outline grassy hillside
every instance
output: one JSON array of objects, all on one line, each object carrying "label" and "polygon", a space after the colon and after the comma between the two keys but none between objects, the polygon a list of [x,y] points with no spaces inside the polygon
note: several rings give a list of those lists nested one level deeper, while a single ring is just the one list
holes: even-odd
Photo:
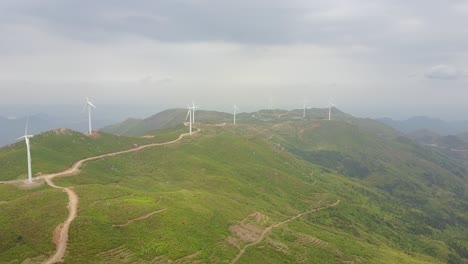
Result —
[{"label": "grassy hillside", "polygon": [[[136,146],[150,143],[166,141],[170,139],[174,139],[181,133],[185,132],[186,128],[178,127],[168,131],[162,131],[154,137],[140,138],[112,135],[114,134],[100,133],[94,136],[90,136],[74,131],[66,129],[59,129],[47,132],[37,135],[30,140],[32,160],[33,176],[48,173],[61,171],[69,167],[76,161],[84,158],[106,153],[132,148]],[[0,149],[0,180],[27,179],[26,154],[26,147],[24,141],[18,141],[17,143],[1,148]]]},{"label": "grassy hillside", "polygon": [[[467,209],[465,167],[438,152],[434,153],[376,122],[351,118],[340,121],[296,120],[291,117],[282,116],[270,122],[265,120],[250,124],[217,126],[201,125],[202,132],[179,143],[95,161],[86,164],[79,175],[54,180],[61,186],[73,186],[80,199],[78,216],[71,225],[69,246],[65,263],[156,263],[173,261],[177,263],[229,263],[235,259],[240,263],[467,263]],[[0,254],[0,261],[20,262],[26,257],[39,259],[41,254],[34,248],[19,248],[15,239],[23,233],[14,231],[19,222],[13,222],[10,217],[7,228],[0,227],[0,237],[9,237],[3,243],[4,254]],[[47,188],[22,192],[8,185],[8,196],[0,206],[0,211],[13,201],[25,201],[34,192],[52,191]],[[41,218],[39,222],[45,226],[40,240],[29,242],[49,245],[45,255],[52,253],[53,245],[50,240],[50,229],[55,226]],[[10,206],[11,215],[28,218],[30,211],[15,212]],[[432,173],[433,179],[424,173]]]},{"label": "grassy hillside", "polygon": [[68,213],[66,208],[67,200],[67,196],[59,190],[52,189],[44,186],[34,190],[20,190],[16,187],[11,185],[0,185],[0,263],[21,263],[27,259],[31,259],[34,263],[38,263],[48,257],[48,253],[55,251],[55,246],[52,242],[52,234],[55,227],[65,219]]},{"label": "grassy hillside", "polygon": [[[163,129],[169,129],[180,125],[185,122],[187,114],[187,109],[182,109],[172,109],[166,110],[145,119],[127,119],[120,123],[102,128],[102,131],[119,135],[141,136],[147,134],[148,132]],[[214,123],[231,122],[231,114],[213,111],[197,110],[195,114],[195,121],[205,123]]]},{"label": "grassy hillside", "polygon": [[415,226],[406,231],[428,236],[434,239],[444,237],[447,244],[460,235],[458,227],[466,227],[461,236],[467,236],[468,217],[466,211],[468,204],[466,193],[468,185],[467,170],[464,164],[431,147],[424,147],[373,121],[356,119],[349,122],[324,121],[304,122],[297,122],[266,127],[257,125],[258,130],[262,131],[266,137],[271,134],[272,141],[309,162],[320,165],[330,170],[347,176],[369,187],[376,187],[392,197],[399,207],[408,209],[400,212],[407,221],[413,222]]}]

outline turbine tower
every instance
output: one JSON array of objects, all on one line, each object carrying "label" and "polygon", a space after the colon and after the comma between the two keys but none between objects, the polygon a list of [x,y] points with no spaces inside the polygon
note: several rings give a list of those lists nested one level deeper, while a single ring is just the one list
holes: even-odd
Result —
[{"label": "turbine tower", "polygon": [[92,101],[91,103],[87,97],[86,99],[86,103],[83,109],[88,108],[88,122],[89,128],[88,133],[91,134],[92,134],[92,130],[91,113],[91,107],[96,108],[96,106],[92,104]]},{"label": "turbine tower", "polygon": [[27,134],[29,118],[28,117],[26,125],[25,132],[24,136],[23,136],[17,139],[22,139],[24,138],[26,145],[27,149],[27,153],[28,171],[28,182],[31,183],[32,183],[32,175],[31,162],[30,145],[29,138],[32,138],[33,136],[34,135],[29,135]]},{"label": "turbine tower", "polygon": [[304,98],[303,109],[303,119],[305,119],[306,115],[306,102]]},{"label": "turbine tower", "polygon": [[234,117],[233,122],[234,126],[236,123],[236,111],[240,109],[235,105],[233,105],[233,119]]},{"label": "turbine tower", "polygon": [[196,106],[194,102],[194,100],[192,100],[192,108],[191,106],[192,110],[192,123],[195,123],[195,111],[196,111],[195,109],[200,107],[198,106]]},{"label": "turbine tower", "polygon": [[336,106],[332,101],[331,97],[329,100],[328,107],[329,108],[328,111],[329,109],[328,114],[328,120],[331,120],[331,114],[332,108]]},{"label": "turbine tower", "polygon": [[191,105],[187,105],[188,109],[187,115],[185,120],[186,122],[188,117],[189,119],[189,127],[190,135],[192,135],[192,117],[193,119],[192,111],[192,107],[189,106]]}]

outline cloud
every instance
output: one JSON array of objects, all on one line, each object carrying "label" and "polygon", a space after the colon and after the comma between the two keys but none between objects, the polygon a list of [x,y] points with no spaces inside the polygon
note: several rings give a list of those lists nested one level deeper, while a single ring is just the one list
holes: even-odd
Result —
[{"label": "cloud", "polygon": [[148,86],[161,85],[169,83],[173,81],[173,79],[171,76],[165,75],[155,75],[157,76],[151,75],[146,75],[138,81],[139,84],[144,86]]},{"label": "cloud", "polygon": [[[205,0],[142,0],[137,3],[119,0],[82,1],[70,0],[2,0],[0,4],[0,36],[0,103],[25,101],[23,94],[28,94],[31,103],[38,99],[53,103],[97,93],[95,97],[114,102],[132,97],[139,101],[153,102],[153,98],[175,98],[182,102],[184,96],[191,100],[195,93],[200,99],[213,100],[213,94],[221,94],[228,101],[235,100],[248,102],[267,101],[267,95],[295,102],[304,96],[310,96],[312,103],[322,104],[331,95],[339,95],[360,106],[363,96],[369,96],[376,104],[411,103],[430,87],[440,86],[441,82],[429,82],[421,79],[460,79],[450,84],[454,87],[466,86],[466,73],[458,69],[468,69],[468,34],[463,25],[467,24],[468,5],[449,5],[443,1],[407,0],[247,0],[227,1]],[[439,89],[430,89],[434,94],[425,97],[426,103],[438,102],[443,91]],[[446,100],[454,101],[468,96],[468,90],[459,93]],[[408,95],[404,99],[399,95],[403,91]]]},{"label": "cloud", "polygon": [[425,73],[426,78],[432,79],[451,80],[457,79],[462,75],[460,70],[454,66],[450,65],[447,65],[442,64],[434,66]]}]

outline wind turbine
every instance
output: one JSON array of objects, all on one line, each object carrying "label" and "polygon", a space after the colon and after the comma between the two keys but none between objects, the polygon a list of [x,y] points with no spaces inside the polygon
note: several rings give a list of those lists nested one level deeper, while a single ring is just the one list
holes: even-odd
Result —
[{"label": "wind turbine", "polygon": [[234,116],[233,122],[234,126],[236,123],[236,110],[240,110],[239,109],[236,105],[233,105],[233,118]]},{"label": "wind turbine", "polygon": [[195,109],[200,107],[198,106],[196,106],[194,102],[194,100],[192,100],[192,107],[191,107],[193,112],[192,115],[192,121],[193,119],[192,123],[195,123],[195,111],[196,111]]},{"label": "wind turbine", "polygon": [[331,120],[331,114],[332,108],[336,106],[332,101],[331,97],[329,100],[328,106],[329,110],[328,116],[328,120]]},{"label": "wind turbine", "polygon": [[28,182],[31,183],[32,183],[32,177],[31,162],[30,145],[29,138],[32,138],[33,136],[34,135],[29,135],[27,134],[29,118],[28,117],[26,125],[25,132],[24,136],[23,136],[17,139],[22,139],[24,138],[26,145],[27,149],[27,153],[28,171]]},{"label": "wind turbine", "polygon": [[92,101],[91,103],[87,97],[86,99],[86,103],[83,109],[88,108],[88,119],[89,131],[88,129],[89,134],[92,134],[91,116],[91,107],[96,108],[96,106],[92,104]]},{"label": "wind turbine", "polygon": [[189,119],[189,123],[190,135],[192,135],[192,117],[193,117],[192,113],[192,109],[189,104],[188,106],[187,104],[188,110],[187,115],[185,120],[186,122],[188,117]]},{"label": "wind turbine", "polygon": [[303,119],[305,119],[306,115],[306,102],[304,98],[303,109]]}]

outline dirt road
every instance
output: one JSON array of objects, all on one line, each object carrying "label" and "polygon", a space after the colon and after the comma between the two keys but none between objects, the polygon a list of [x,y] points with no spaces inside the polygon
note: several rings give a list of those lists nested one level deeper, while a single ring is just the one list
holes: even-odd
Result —
[{"label": "dirt road", "polygon": [[[68,239],[68,233],[71,222],[74,220],[77,214],[78,202],[78,196],[71,187],[62,187],[55,185],[52,178],[64,176],[69,176],[78,173],[81,166],[86,162],[115,156],[127,153],[140,151],[147,148],[172,144],[177,142],[189,135],[189,132],[181,135],[176,139],[171,141],[160,143],[153,143],[122,151],[120,151],[83,159],[74,163],[72,167],[68,169],[58,173],[44,175],[35,178],[40,179],[44,179],[49,186],[55,188],[64,190],[68,194],[69,200],[68,207],[69,211],[69,215],[65,222],[59,225],[55,230],[59,230],[59,234],[57,243],[56,251],[50,258],[43,262],[43,264],[49,264],[59,262],[61,262],[66,251]],[[192,134],[201,131],[198,129],[194,132]],[[2,183],[8,183],[7,181]]]},{"label": "dirt road", "polygon": [[264,229],[259,238],[255,241],[244,246],[239,252],[236,256],[231,262],[231,264],[232,264],[236,263],[249,247],[256,245],[261,242],[268,233],[273,229],[281,226],[307,214],[315,212],[331,207],[333,207],[339,204],[340,200],[338,200],[338,201],[332,204],[323,207],[312,209],[289,218],[283,221],[268,227]]},{"label": "dirt road", "polygon": [[[52,180],[56,177],[60,177],[73,175],[78,173],[80,169],[86,162],[133,152],[137,152],[147,148],[172,144],[178,142],[183,138],[190,135],[189,132],[181,135],[176,139],[171,141],[159,143],[153,143],[126,150],[110,153],[100,155],[83,159],[76,162],[69,168],[61,172],[43,175],[34,178],[34,180],[43,179],[50,186],[54,188],[61,189],[66,192],[69,198],[68,208],[69,214],[65,222],[56,227],[54,234],[54,242],[56,242],[56,252],[43,263],[46,264],[54,263],[62,261],[67,247],[68,237],[68,233],[71,222],[74,220],[77,214],[78,202],[78,195],[73,191],[72,187],[61,187],[56,185]],[[0,181],[0,184],[11,184],[24,183],[24,180],[13,180],[9,181]],[[200,128],[195,131],[191,133],[193,134],[200,132]]]},{"label": "dirt road", "polygon": [[68,194],[69,200],[68,207],[69,211],[69,215],[65,222],[61,224],[54,230],[54,237],[58,236],[55,234],[56,230],[59,232],[57,241],[56,242],[56,252],[50,258],[42,263],[47,264],[54,263],[62,261],[64,255],[66,250],[68,239],[68,233],[71,222],[74,220],[77,214],[78,201],[78,197],[76,193],[69,187],[66,188],[58,186],[53,183],[52,178],[44,178],[47,184],[54,188],[63,189]]}]

